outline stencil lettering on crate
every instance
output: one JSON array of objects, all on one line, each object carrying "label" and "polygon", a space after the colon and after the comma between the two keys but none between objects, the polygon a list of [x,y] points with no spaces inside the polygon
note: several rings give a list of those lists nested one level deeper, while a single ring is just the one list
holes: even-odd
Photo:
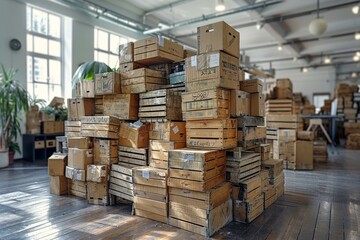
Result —
[{"label": "stencil lettering on crate", "polygon": [[192,99],[196,101],[198,100],[202,100],[207,98],[209,94],[209,91],[201,91],[203,92],[199,92],[192,94]]},{"label": "stencil lettering on crate", "polygon": [[214,74],[217,72],[216,69],[217,68],[209,68],[211,69],[207,69],[201,70],[201,76],[204,76]]},{"label": "stencil lettering on crate", "polygon": [[226,68],[236,71],[238,68],[236,65],[223,61],[222,60],[222,65],[225,69]]},{"label": "stencil lettering on crate", "polygon": [[190,140],[189,143],[190,146],[197,147],[213,147],[217,144],[216,143],[215,141],[202,142],[194,140]]}]

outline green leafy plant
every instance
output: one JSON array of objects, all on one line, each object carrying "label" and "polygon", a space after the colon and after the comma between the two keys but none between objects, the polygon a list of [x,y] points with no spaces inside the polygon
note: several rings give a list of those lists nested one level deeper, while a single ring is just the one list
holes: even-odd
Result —
[{"label": "green leafy plant", "polygon": [[39,111],[39,107],[44,108],[42,107],[46,107],[46,101],[44,99],[40,99],[36,96],[32,97],[29,93],[28,97],[29,109],[35,108],[36,111]]},{"label": "green leafy plant", "polygon": [[84,80],[94,80],[95,75],[101,73],[108,72],[112,72],[113,70],[106,64],[102,62],[92,61],[88,61],[90,62],[86,62],[79,66],[72,79],[72,88],[75,89],[77,83]]},{"label": "green leafy plant", "polygon": [[4,65],[1,65],[0,82],[0,132],[1,136],[0,141],[0,150],[16,151],[20,153],[20,149],[17,144],[16,148],[16,142],[18,134],[21,134],[21,120],[20,116],[23,111],[27,111],[29,107],[28,102],[28,93],[19,83],[15,78],[17,70],[11,68],[7,70],[5,69]]},{"label": "green leafy plant", "polygon": [[63,121],[67,120],[67,108],[65,107],[59,107],[57,108],[53,107],[47,106],[40,109],[40,112],[43,112],[49,115],[55,115],[55,120],[58,121]]}]

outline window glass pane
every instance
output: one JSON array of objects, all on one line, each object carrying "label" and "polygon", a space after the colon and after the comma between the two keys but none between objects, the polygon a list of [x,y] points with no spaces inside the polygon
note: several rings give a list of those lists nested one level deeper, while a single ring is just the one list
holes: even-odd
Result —
[{"label": "window glass pane", "polygon": [[33,69],[32,58],[31,56],[27,56],[27,80],[28,82],[32,82],[33,80]]},{"label": "window glass pane", "polygon": [[61,87],[60,85],[52,85],[52,84],[48,87],[50,88],[49,91],[49,99],[50,101],[53,97],[58,96],[56,97],[62,96]]},{"label": "window glass pane", "polygon": [[49,35],[58,38],[60,38],[61,31],[60,28],[61,24],[60,23],[60,17],[50,14],[49,17]]},{"label": "window glass pane", "polygon": [[109,57],[109,64],[108,64],[110,68],[118,68],[118,57],[119,56],[115,55],[110,54]]},{"label": "window glass pane", "polygon": [[35,83],[34,86],[34,95],[41,99],[45,99],[43,100],[49,101],[48,86],[47,84],[43,84]]},{"label": "window glass pane", "polygon": [[49,55],[56,56],[56,57],[60,57],[61,55],[61,49],[60,42],[51,40],[49,40]]},{"label": "window glass pane", "polygon": [[109,50],[108,41],[108,33],[104,32],[105,31],[98,30],[98,44],[97,48],[107,51]]},{"label": "window glass pane", "polygon": [[47,60],[42,58],[34,58],[34,81],[39,82],[47,82],[48,74],[47,64]]},{"label": "window glass pane", "polygon": [[94,29],[94,48],[98,48],[98,30],[96,29]]},{"label": "window glass pane", "polygon": [[61,84],[61,65],[60,61],[52,60],[50,60],[49,63],[49,82],[55,84]]},{"label": "window glass pane", "polygon": [[46,38],[43,38],[34,36],[34,52],[42,54],[48,54],[48,42]]},{"label": "window glass pane", "polygon": [[33,36],[29,34],[27,34],[27,44],[26,42],[27,47],[27,51],[32,52],[33,50]]},{"label": "window glass pane", "polygon": [[27,87],[27,91],[29,92],[31,96],[36,96],[34,95],[33,82],[28,82]]},{"label": "window glass pane", "polygon": [[109,64],[109,54],[101,52],[98,52],[98,61],[103,62],[107,64]]},{"label": "window glass pane", "polygon": [[29,7],[28,6],[26,10],[27,12],[27,16],[26,29],[29,31],[31,31],[31,24],[32,26],[31,22],[32,24],[31,17],[31,8]]},{"label": "window glass pane", "polygon": [[44,12],[36,9],[33,9],[33,31],[44,34],[48,35],[47,34],[47,21],[48,21],[47,17],[47,13]]},{"label": "window glass pane", "polygon": [[119,45],[127,43],[128,41],[126,38],[120,37]]},{"label": "window glass pane", "polygon": [[113,54],[118,54],[119,42],[119,37],[115,35],[111,34],[110,35],[110,52],[115,53]]}]

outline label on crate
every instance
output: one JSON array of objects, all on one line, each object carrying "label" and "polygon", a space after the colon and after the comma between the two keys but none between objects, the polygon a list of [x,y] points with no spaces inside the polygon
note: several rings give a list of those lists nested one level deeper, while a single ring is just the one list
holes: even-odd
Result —
[{"label": "label on crate", "polygon": [[173,133],[176,134],[180,131],[179,130],[178,126],[175,126],[173,129]]},{"label": "label on crate", "polygon": [[144,170],[143,172],[142,170],[142,177],[146,179],[149,179],[150,178],[150,174],[149,171]]},{"label": "label on crate", "polygon": [[190,161],[194,161],[195,158],[195,154],[193,153],[186,153],[185,152],[183,161],[185,162]]},{"label": "label on crate", "polygon": [[158,45],[164,47],[164,38],[162,36],[158,35]]},{"label": "label on crate", "polygon": [[210,55],[210,59],[209,66],[211,68],[220,66],[219,65],[219,53],[214,54]]},{"label": "label on crate", "polygon": [[196,67],[197,65],[197,59],[196,55],[194,56],[192,56],[191,59],[191,65],[192,67]]}]

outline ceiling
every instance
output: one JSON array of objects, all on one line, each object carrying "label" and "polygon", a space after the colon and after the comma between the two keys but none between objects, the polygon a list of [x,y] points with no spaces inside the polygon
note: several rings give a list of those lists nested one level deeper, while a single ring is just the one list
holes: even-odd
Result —
[{"label": "ceiling", "polygon": [[[330,64],[340,72],[343,65],[346,65],[346,72],[359,72],[360,67],[359,62],[354,62],[353,57],[356,51],[360,51],[360,41],[354,38],[355,32],[360,32],[360,12],[356,15],[352,13],[352,8],[356,5],[360,5],[360,0],[320,0],[320,17],[324,17],[329,25],[326,31],[322,36],[311,35],[308,28],[310,22],[316,18],[316,12],[317,4],[316,0],[225,0],[226,11],[220,12],[215,12],[215,0],[153,0],[149,1],[139,0],[106,0],[102,1],[90,0],[60,0],[65,2],[95,4],[99,7],[103,7],[113,12],[117,17],[134,20],[135,24],[130,25],[140,32],[157,29],[160,23],[170,28],[155,32],[177,40],[188,47],[196,47],[196,31],[198,26],[220,21],[225,21],[240,32],[240,45],[241,53],[250,57],[250,63],[265,69],[274,68],[278,71],[295,68],[299,70],[303,67],[322,67],[324,59],[328,56],[332,60]],[[259,31],[256,27],[257,23],[264,24]],[[282,51],[277,49],[281,43]]]}]

